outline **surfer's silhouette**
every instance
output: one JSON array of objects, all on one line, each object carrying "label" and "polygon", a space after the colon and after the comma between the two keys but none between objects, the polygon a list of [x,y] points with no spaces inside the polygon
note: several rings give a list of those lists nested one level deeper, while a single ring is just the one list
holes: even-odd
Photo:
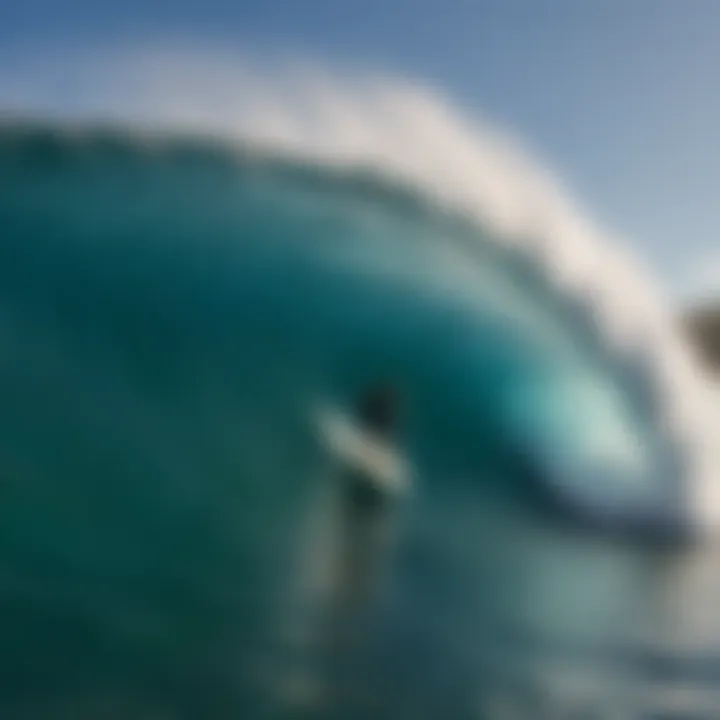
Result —
[{"label": "surfer's silhouette", "polygon": [[[356,674],[359,660],[364,653],[364,639],[376,596],[382,585],[382,577],[390,556],[397,492],[375,475],[371,469],[349,465],[340,469],[338,479],[340,483],[339,526],[336,572],[330,610],[330,630],[329,644],[335,689],[339,694],[337,700],[343,705],[342,696],[349,692],[351,697],[361,689],[362,681]],[[380,441],[388,446],[394,446],[398,439],[400,402],[398,392],[390,384],[375,384],[361,395],[355,409],[354,422],[360,431],[373,441]],[[346,696],[345,702],[354,702]]]},{"label": "surfer's silhouette", "polygon": [[362,438],[362,450],[358,455],[334,447],[322,431],[323,443],[330,451],[334,460],[327,504],[318,505],[319,514],[316,521],[329,530],[322,545],[311,544],[306,567],[314,566],[314,558],[323,557],[324,572],[316,607],[320,612],[315,621],[309,620],[315,639],[311,641],[314,660],[307,661],[304,674],[310,673],[315,680],[305,680],[311,688],[307,702],[341,714],[354,706],[358,696],[364,694],[361,666],[368,649],[366,643],[368,627],[391,555],[396,506],[400,497],[397,484],[392,484],[378,469],[377,463],[371,459],[363,460],[363,453],[371,453],[381,445],[394,453],[399,437],[400,404],[398,391],[389,383],[375,383],[362,392],[351,412],[344,414],[344,422],[351,426],[356,440]]}]

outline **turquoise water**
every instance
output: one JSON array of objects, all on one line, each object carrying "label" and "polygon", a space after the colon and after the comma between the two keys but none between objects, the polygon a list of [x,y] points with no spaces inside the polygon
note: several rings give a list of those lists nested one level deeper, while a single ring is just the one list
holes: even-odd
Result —
[{"label": "turquoise water", "polygon": [[[487,229],[425,203],[420,194],[362,172],[335,171],[186,138],[141,142],[118,130],[68,136],[50,129],[20,126],[0,130],[0,462],[2,571],[0,575],[0,707],[7,718],[228,718],[335,712],[348,717],[501,717],[498,703],[516,703],[523,718],[544,702],[550,717],[575,694],[594,709],[646,702],[642,682],[656,682],[671,661],[653,643],[686,627],[687,604],[666,579],[698,563],[615,531],[674,526],[682,470],[656,419],[649,386],[607,354],[571,303],[523,258],[499,246]],[[310,537],[333,515],[326,500],[338,478],[313,433],[312,411],[319,404],[345,405],[377,378],[397,384],[405,401],[402,443],[415,470],[414,492],[388,520],[394,541],[382,552],[383,580],[354,618],[363,640],[329,665],[351,662],[354,693],[334,706],[321,689],[330,682],[317,618],[327,613],[327,595],[304,589],[303,578],[333,542]],[[697,670],[675,654],[678,683]],[[304,641],[286,629],[304,627]]]}]

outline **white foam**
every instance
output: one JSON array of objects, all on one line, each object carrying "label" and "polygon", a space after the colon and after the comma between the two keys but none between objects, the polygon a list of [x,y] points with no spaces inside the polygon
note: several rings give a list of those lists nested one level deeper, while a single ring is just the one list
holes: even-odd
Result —
[{"label": "white foam", "polygon": [[[149,130],[159,128],[215,134],[332,165],[371,166],[384,175],[423,188],[429,197],[477,218],[504,242],[525,248],[563,291],[591,314],[603,339],[620,357],[639,358],[645,371],[654,378],[669,437],[683,447],[689,468],[687,510],[703,528],[720,527],[720,489],[716,479],[720,464],[715,448],[720,435],[708,416],[708,383],[675,327],[673,317],[648,279],[612,238],[601,232],[579,211],[556,179],[520,149],[518,143],[484,122],[467,120],[434,91],[404,79],[350,73],[329,73],[309,63],[252,62],[236,53],[207,48],[153,45],[58,59],[34,57],[32,62],[15,64],[12,77],[0,77],[0,109],[75,119],[126,122]],[[52,93],[56,87],[72,88],[72,93]]]}]

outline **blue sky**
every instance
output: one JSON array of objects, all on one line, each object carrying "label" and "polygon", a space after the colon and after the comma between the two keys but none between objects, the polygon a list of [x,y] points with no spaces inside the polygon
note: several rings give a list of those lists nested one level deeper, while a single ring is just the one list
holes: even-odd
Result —
[{"label": "blue sky", "polygon": [[100,43],[174,36],[301,52],[328,61],[412,75],[439,87],[466,109],[479,111],[519,136],[555,170],[601,225],[631,239],[674,292],[683,292],[694,280],[720,289],[720,24],[720,0],[338,0],[177,0],[170,2],[134,0],[4,0],[0,4],[0,62],[7,62],[14,49],[37,51],[91,41]]}]

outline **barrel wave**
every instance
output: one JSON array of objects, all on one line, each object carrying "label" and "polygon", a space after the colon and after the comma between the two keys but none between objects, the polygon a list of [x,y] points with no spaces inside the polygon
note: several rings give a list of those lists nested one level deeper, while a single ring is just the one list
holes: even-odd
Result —
[{"label": "barrel wave", "polygon": [[[80,411],[82,397],[126,403],[129,397],[191,423],[196,413],[172,406],[181,399],[201,402],[210,381],[238,415],[231,423],[220,414],[202,433],[233,435],[239,449],[249,417],[278,416],[280,406],[299,414],[326,396],[341,402],[376,373],[400,383],[417,402],[414,422],[428,422],[422,447],[434,446],[446,434],[477,472],[497,475],[495,483],[553,498],[589,519],[674,525],[682,523],[682,459],[655,413],[653,385],[628,362],[619,362],[598,339],[591,317],[521,254],[500,243],[485,226],[427,202],[419,191],[385,181],[368,171],[331,169],[189,138],[154,139],[147,145],[115,130],[87,130],[76,139],[52,127],[7,126],[2,133],[4,226],[10,230],[2,246],[3,308],[9,341],[6,359],[7,418],[30,415],[33,434],[50,407],[30,409],[53,389],[67,395],[51,413]],[[96,408],[87,407],[75,431],[94,432]],[[251,413],[244,393],[251,389],[259,404]],[[104,413],[118,423],[122,416],[109,408]],[[25,403],[21,392],[26,383],[31,394]],[[138,428],[127,416],[128,430]]]},{"label": "barrel wave", "polygon": [[[505,530],[529,515],[545,527],[566,521],[614,530],[691,532],[711,522],[717,508],[708,489],[705,429],[686,410],[704,389],[659,303],[625,262],[498,138],[484,144],[419,89],[343,85],[364,109],[374,104],[374,124],[316,82],[302,121],[263,95],[228,108],[227,95],[190,100],[184,85],[169,103],[166,75],[155,92],[139,93],[133,73],[133,90],[106,91],[94,106],[101,82],[70,112],[50,112],[41,93],[6,105],[25,119],[0,125],[0,472],[3,478],[0,535],[7,550],[2,602],[4,704],[30,714],[40,694],[78,718],[123,702],[129,717],[172,700],[192,717],[229,717],[227,709],[263,696],[278,618],[298,614],[287,606],[296,545],[328,466],[315,441],[310,419],[319,402],[344,407],[368,382],[392,382],[408,400],[403,445],[417,475],[408,523],[433,552],[404,557],[391,616],[446,622],[428,646],[436,658],[439,641],[455,672],[477,666],[470,648],[450,652],[451,640],[492,615],[474,593],[479,557],[469,552],[501,517]],[[437,539],[463,546],[463,561],[441,594],[429,579],[445,572]],[[426,689],[446,709],[452,683]],[[404,653],[413,645],[377,630]],[[110,699],[89,694],[86,686],[110,688]],[[421,677],[434,674],[415,656]],[[395,672],[406,661],[389,654]]]}]

